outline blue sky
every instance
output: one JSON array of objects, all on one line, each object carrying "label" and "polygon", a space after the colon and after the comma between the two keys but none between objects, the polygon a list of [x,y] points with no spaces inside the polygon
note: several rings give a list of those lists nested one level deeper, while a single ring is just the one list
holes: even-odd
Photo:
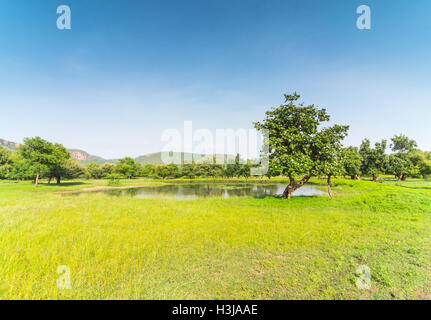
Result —
[{"label": "blue sky", "polygon": [[[263,119],[265,110],[282,102],[283,92],[299,91],[304,102],[317,104],[328,109],[333,122],[352,126],[346,144],[358,145],[365,136],[374,141],[403,133],[417,140],[421,148],[431,151],[431,18],[431,2],[427,0],[408,1],[404,0],[274,1],[252,0],[146,1],[46,0],[42,1],[0,0],[0,111],[2,115],[0,138],[21,142],[24,137],[38,136],[109,158],[156,152],[162,150],[161,133],[167,128],[182,128],[184,120],[192,120],[195,129],[252,128],[252,122]],[[72,12],[72,29],[60,31],[56,28],[57,5],[68,4]],[[372,30],[356,29],[356,8],[363,4],[370,5],[372,14]]]}]

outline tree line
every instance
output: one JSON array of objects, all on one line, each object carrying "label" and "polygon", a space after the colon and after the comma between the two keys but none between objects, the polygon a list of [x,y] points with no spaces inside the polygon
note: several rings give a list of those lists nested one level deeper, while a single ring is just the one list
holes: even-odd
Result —
[{"label": "tree line", "polygon": [[[354,179],[359,179],[364,175],[372,177],[373,181],[377,182],[382,174],[394,175],[400,182],[409,177],[425,177],[431,174],[431,153],[419,150],[415,141],[402,134],[394,136],[390,141],[382,140],[372,145],[369,139],[364,139],[359,147],[344,147],[342,142],[347,135],[349,126],[337,125],[323,128],[322,124],[329,121],[330,117],[326,110],[314,105],[305,106],[297,102],[300,96],[296,92],[292,94],[285,94],[285,103],[266,112],[266,120],[254,123],[257,130],[265,130],[270,134],[265,138],[270,152],[261,155],[261,162],[269,162],[269,168],[266,174],[268,178],[279,176],[288,177],[290,182],[283,195],[288,200],[293,192],[304,185],[314,176],[326,177],[329,195],[332,177],[348,176]],[[215,155],[212,163],[171,164],[165,165],[140,164],[130,157],[123,158],[116,164],[107,163],[102,165],[92,163],[84,167],[71,157],[65,146],[36,137],[24,139],[23,143],[14,154],[0,146],[0,179],[33,180],[37,187],[40,178],[47,178],[49,183],[54,179],[59,185],[63,179],[85,178],[90,179],[130,179],[138,177],[161,178],[187,178],[192,179],[198,177],[250,177],[252,167],[260,164],[242,163],[238,154],[234,162],[222,165],[216,163]]]},{"label": "tree line", "polygon": [[[25,139],[24,144],[20,146],[17,152],[13,153],[0,146],[0,179],[25,180],[33,180],[36,185],[41,178],[48,179],[49,184],[54,179],[59,185],[63,179],[130,179],[140,177],[145,177],[157,179],[176,178],[221,177],[225,178],[240,177],[247,178],[251,176],[251,169],[254,165],[249,162],[244,164],[237,155],[234,162],[224,165],[213,163],[202,163],[158,165],[149,164],[143,165],[128,157],[119,160],[117,164],[106,163],[101,165],[94,163],[83,166],[77,161],[71,158],[65,147],[57,143],[51,143],[38,137],[30,139]],[[352,179],[359,180],[363,175],[370,176],[377,182],[380,174],[392,174],[400,181],[404,181],[408,177],[425,177],[431,174],[431,152],[425,152],[417,149],[417,143],[403,135],[395,135],[391,140],[390,146],[391,154],[387,154],[388,143],[385,139],[371,147],[370,139],[364,139],[360,147],[350,147],[342,148],[339,156],[330,168],[326,168],[327,174],[332,177],[339,176],[348,176]],[[265,175],[269,178],[287,174],[273,165]]]},{"label": "tree line", "polygon": [[150,164],[142,165],[129,156],[119,160],[117,164],[106,163],[101,165],[93,163],[84,166],[74,159],[72,159],[70,154],[65,147],[60,144],[47,141],[38,137],[24,139],[24,143],[19,147],[17,152],[13,153],[0,146],[0,179],[23,180],[32,180],[37,187],[40,179],[47,179],[50,184],[54,179],[58,185],[64,179],[76,179],[80,178],[91,179],[131,179],[139,177],[146,177],[155,179],[178,178],[182,177],[192,179],[198,177],[241,177],[250,178],[252,165],[250,161],[243,164],[238,153],[233,162],[225,165],[217,164],[214,155],[212,164],[206,163],[194,163],[178,165],[174,164],[162,165],[156,165]]}]

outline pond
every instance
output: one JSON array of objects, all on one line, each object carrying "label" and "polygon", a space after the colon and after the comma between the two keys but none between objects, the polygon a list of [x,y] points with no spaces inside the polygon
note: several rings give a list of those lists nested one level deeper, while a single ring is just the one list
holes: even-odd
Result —
[{"label": "pond", "polygon": [[[263,198],[269,196],[282,196],[283,192],[286,187],[286,184],[204,184],[192,183],[194,184],[171,184],[160,186],[136,188],[98,191],[113,196],[130,196],[138,198],[167,198],[181,200],[192,200],[200,198],[215,197],[229,198],[234,197],[246,197]],[[323,195],[326,193],[313,186],[306,185],[294,192],[293,196],[318,196]]]}]

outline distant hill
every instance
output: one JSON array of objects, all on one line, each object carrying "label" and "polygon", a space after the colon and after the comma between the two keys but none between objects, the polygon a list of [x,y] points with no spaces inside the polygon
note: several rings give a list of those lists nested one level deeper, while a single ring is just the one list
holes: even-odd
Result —
[{"label": "distant hill", "polygon": [[[192,163],[193,161],[196,163],[213,163],[213,155],[202,154],[198,154],[179,152],[170,152],[164,155],[168,160],[172,158],[174,163]],[[153,153],[137,157],[135,160],[139,163],[143,165],[148,164],[153,164],[155,165],[164,163],[162,159],[162,151],[157,153]],[[236,156],[230,155],[224,155],[216,154],[216,160],[218,164],[229,163],[234,162]]]},{"label": "distant hill", "polygon": [[8,141],[3,139],[0,139],[0,146],[4,147],[5,148],[12,151],[16,151],[20,144],[13,142]]},{"label": "distant hill", "polygon": [[117,159],[107,160],[101,157],[89,154],[85,151],[77,149],[67,149],[70,153],[72,158],[76,160],[82,164],[96,163],[100,165],[106,163],[111,163],[115,164],[119,161]]},{"label": "distant hill", "polygon": [[[196,163],[213,163],[213,155],[201,154],[196,154],[180,152],[171,152],[164,155],[170,159],[175,159],[174,163],[192,163],[193,160]],[[105,159],[101,157],[89,154],[85,151],[78,149],[68,149],[73,159],[84,165],[91,163],[95,163],[100,165],[106,163],[111,163],[115,164],[118,163],[118,159]],[[150,164],[156,165],[165,163],[162,160],[162,152],[143,155],[136,158],[135,161],[143,165]],[[226,155],[216,154],[216,160],[218,164],[229,163],[233,163],[235,159],[235,155]],[[0,145],[12,151],[16,151],[20,144],[2,139],[0,139]]]}]

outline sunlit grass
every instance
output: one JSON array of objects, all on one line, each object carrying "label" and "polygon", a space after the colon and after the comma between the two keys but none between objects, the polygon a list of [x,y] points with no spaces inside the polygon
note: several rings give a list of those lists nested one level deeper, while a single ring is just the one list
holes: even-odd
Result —
[{"label": "sunlit grass", "polygon": [[[113,197],[99,193],[87,193],[76,196],[65,196],[54,192],[64,190],[74,190],[100,185],[106,185],[106,181],[76,181],[64,186],[42,184],[37,190],[27,182],[0,182],[0,294],[3,299],[276,299],[352,299],[431,298],[431,181],[411,180],[400,184],[393,181],[378,183],[364,181],[336,180],[335,197],[332,201],[327,197],[298,197],[289,201],[275,198],[256,199],[248,198],[221,199],[217,198],[186,201]],[[371,269],[372,281],[371,291],[356,288],[356,268],[365,264]],[[60,264],[70,267],[72,290],[57,289],[57,268]],[[130,182],[122,181],[122,185],[144,185],[154,183],[143,179]]]}]

